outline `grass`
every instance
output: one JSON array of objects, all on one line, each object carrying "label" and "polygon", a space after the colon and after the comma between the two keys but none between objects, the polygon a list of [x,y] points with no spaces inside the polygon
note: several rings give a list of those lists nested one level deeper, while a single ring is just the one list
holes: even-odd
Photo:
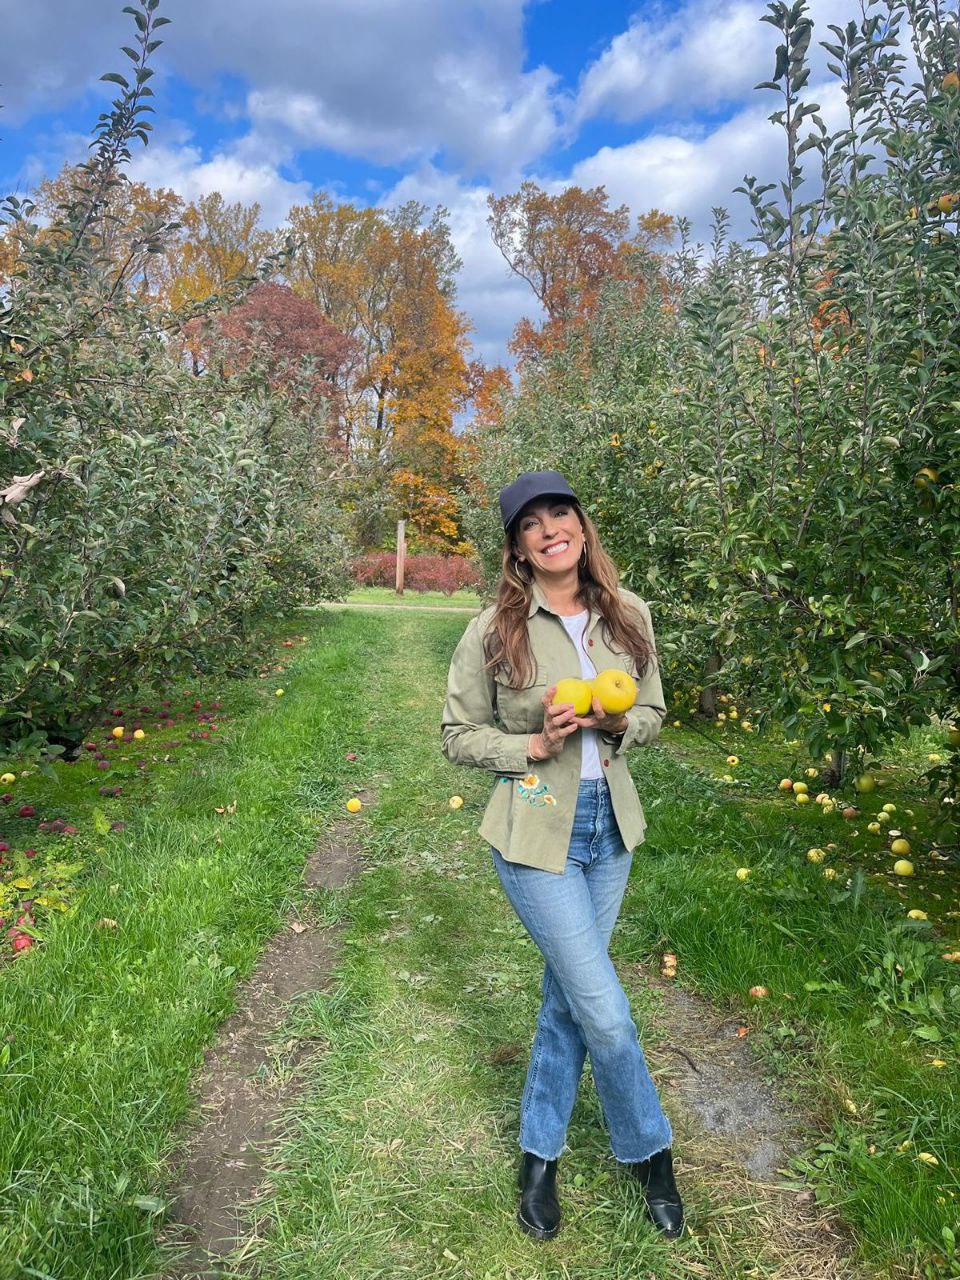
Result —
[{"label": "grass", "polygon": [[[565,1231],[545,1250],[514,1229],[517,1113],[538,994],[540,961],[503,896],[477,831],[490,779],[446,764],[438,750],[438,714],[449,657],[465,623],[452,615],[344,612],[307,614],[295,626],[310,637],[284,673],[192,693],[223,701],[223,743],[142,752],[150,767],[138,771],[126,745],[106,778],[89,763],[57,767],[64,785],[52,804],[50,783],[36,775],[16,784],[41,815],[71,818],[87,861],[79,906],[45,924],[43,943],[2,971],[0,1276],[147,1278],[162,1266],[154,1238],[163,1217],[176,1128],[189,1107],[191,1079],[233,993],[299,889],[303,858],[354,788],[373,787],[377,800],[353,821],[367,869],[351,890],[315,897],[325,919],[345,924],[337,984],[295,1004],[277,1043],[293,1036],[325,1043],[306,1091],[291,1105],[284,1143],[235,1274],[292,1277],[550,1277],[601,1280],[810,1276],[752,1187],[701,1175],[693,1145],[678,1150],[692,1233],[668,1246],[646,1226],[635,1189],[620,1178],[609,1155],[596,1096],[586,1075],[564,1156]],[[905,902],[855,873],[864,848],[840,816],[831,819],[833,882],[804,857],[808,846],[825,843],[824,820],[780,797],[775,784],[787,769],[783,744],[752,740],[735,785],[712,776],[730,743],[670,729],[656,747],[636,753],[634,769],[651,827],[635,862],[613,949],[622,966],[675,950],[681,980],[745,1023],[767,1074],[821,1136],[794,1169],[854,1225],[859,1257],[885,1277],[955,1275],[957,1265],[944,1260],[958,1219],[960,1144],[955,1028],[947,1019],[958,970],[942,962],[931,922],[904,923]],[[641,1037],[657,1061],[657,1001],[642,985],[633,994]],[[911,778],[891,768],[884,798],[914,808]],[[122,832],[92,830],[93,807],[128,823]],[[100,799],[96,784],[124,779],[123,797]],[[749,1001],[754,982],[769,988],[765,1001]]]},{"label": "grass", "polygon": [[[192,1077],[217,1026],[231,1009],[233,987],[249,970],[299,884],[302,867],[346,767],[338,738],[378,663],[373,637],[356,614],[339,620],[316,614],[292,624],[314,641],[281,676],[237,682],[228,689],[191,689],[204,702],[219,696],[228,719],[216,746],[196,739],[192,759],[156,748],[142,752],[149,769],[136,771],[127,746],[106,778],[126,777],[129,790],[119,801],[105,801],[95,794],[105,775],[88,760],[59,768],[59,791],[37,775],[22,782],[24,799],[34,798],[39,813],[66,812],[77,826],[88,857],[86,889],[76,910],[49,922],[43,942],[0,974],[3,1093],[0,1123],[0,1276],[132,1278],[155,1274],[154,1229],[163,1211],[161,1176],[176,1124],[188,1107]],[[94,804],[127,819],[123,832],[90,835]],[[282,700],[273,696],[280,679],[290,688]]]},{"label": "grass", "polygon": [[402,596],[398,596],[393,588],[372,586],[356,588],[348,594],[347,601],[351,603],[376,605],[377,604],[391,604],[410,607],[432,607],[461,608],[467,611],[477,611],[481,606],[480,596],[472,591],[460,590],[447,595],[439,591],[414,591],[408,588]]}]

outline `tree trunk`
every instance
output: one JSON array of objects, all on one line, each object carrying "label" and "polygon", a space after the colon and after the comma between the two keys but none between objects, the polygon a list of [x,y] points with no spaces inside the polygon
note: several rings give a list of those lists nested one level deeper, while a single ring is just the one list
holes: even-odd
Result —
[{"label": "tree trunk", "polygon": [[835,744],[832,749],[833,760],[823,772],[820,780],[823,786],[829,788],[836,788],[843,783],[848,763],[848,752]]},{"label": "tree trunk", "polygon": [[711,677],[718,673],[722,666],[722,657],[718,654],[710,654],[707,659],[704,671],[704,686],[700,693],[698,705],[698,713],[710,719],[715,719],[717,711],[716,688],[708,683]]}]

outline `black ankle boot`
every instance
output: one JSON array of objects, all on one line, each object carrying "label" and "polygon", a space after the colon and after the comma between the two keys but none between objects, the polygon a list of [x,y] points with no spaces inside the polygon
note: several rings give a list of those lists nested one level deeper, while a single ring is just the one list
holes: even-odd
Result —
[{"label": "black ankle boot", "polygon": [[519,1174],[519,1184],[522,1195],[517,1218],[519,1224],[524,1231],[538,1240],[548,1240],[554,1237],[559,1230],[561,1215],[556,1189],[557,1159],[545,1160],[524,1151]]},{"label": "black ankle boot", "polygon": [[656,1227],[668,1238],[675,1238],[681,1234],[683,1227],[683,1204],[674,1179],[671,1150],[669,1146],[645,1160],[628,1166],[631,1174],[640,1182],[644,1192],[648,1215]]}]

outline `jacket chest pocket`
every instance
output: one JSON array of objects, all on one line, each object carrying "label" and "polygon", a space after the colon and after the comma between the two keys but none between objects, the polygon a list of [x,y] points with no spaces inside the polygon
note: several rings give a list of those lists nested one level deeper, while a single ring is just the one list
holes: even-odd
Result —
[{"label": "jacket chest pocket", "polygon": [[543,699],[547,688],[546,679],[538,679],[531,685],[521,690],[513,689],[499,679],[496,680],[497,713],[504,727],[507,732],[537,732],[543,727],[544,713]]}]

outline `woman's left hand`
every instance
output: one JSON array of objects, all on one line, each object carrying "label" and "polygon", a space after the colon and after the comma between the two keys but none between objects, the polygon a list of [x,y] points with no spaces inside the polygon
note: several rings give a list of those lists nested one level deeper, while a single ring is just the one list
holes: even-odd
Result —
[{"label": "woman's left hand", "polygon": [[593,729],[616,735],[622,733],[626,730],[628,723],[626,715],[622,713],[609,713],[605,712],[599,698],[594,694],[592,713],[585,716],[573,718],[575,723],[582,729]]}]

